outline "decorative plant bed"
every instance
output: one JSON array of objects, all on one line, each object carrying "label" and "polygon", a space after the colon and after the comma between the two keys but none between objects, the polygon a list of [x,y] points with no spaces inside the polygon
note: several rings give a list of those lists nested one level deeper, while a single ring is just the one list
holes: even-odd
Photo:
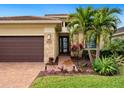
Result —
[{"label": "decorative plant bed", "polygon": [[41,71],[37,77],[48,76],[74,76],[78,75],[76,76],[81,75],[95,75],[95,73],[63,73],[57,72],[53,74],[52,72],[52,74],[48,74]]},{"label": "decorative plant bed", "polygon": [[53,70],[41,71],[40,72],[38,76],[38,77],[43,76],[49,76],[53,75],[62,76],[69,76],[78,75],[82,75],[95,74],[93,70],[90,68],[84,68],[84,70],[80,72],[81,71],[67,71],[66,69],[62,71],[56,71],[52,69]]},{"label": "decorative plant bed", "polygon": [[40,72],[38,76],[42,76],[57,75],[61,75],[59,76],[63,75],[61,76],[65,75],[63,76],[68,75],[79,75],[83,74],[81,75],[88,74],[95,74],[92,68],[92,66],[90,62],[88,61],[90,60],[85,60],[73,58],[69,58],[69,59],[64,60],[57,65],[52,64],[50,65],[51,64],[46,64],[45,68]]}]

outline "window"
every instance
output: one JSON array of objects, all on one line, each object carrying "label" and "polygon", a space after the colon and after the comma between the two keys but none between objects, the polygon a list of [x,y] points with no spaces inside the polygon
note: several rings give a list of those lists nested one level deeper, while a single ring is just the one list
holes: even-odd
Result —
[{"label": "window", "polygon": [[86,41],[86,48],[96,48],[96,38],[92,39],[90,41]]}]

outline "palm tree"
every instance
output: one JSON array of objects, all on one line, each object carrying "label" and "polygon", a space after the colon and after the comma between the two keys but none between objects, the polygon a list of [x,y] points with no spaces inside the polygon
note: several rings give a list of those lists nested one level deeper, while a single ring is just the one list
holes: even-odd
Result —
[{"label": "palm tree", "polygon": [[[108,35],[111,42],[111,37],[113,33],[117,30],[117,26],[120,21],[116,14],[120,14],[121,12],[121,10],[117,8],[105,8],[107,7],[96,9],[94,10],[92,7],[82,8],[81,7],[76,9],[76,13],[70,15],[69,20],[70,18],[69,22],[71,23],[72,28],[74,28],[73,26],[77,24],[78,26],[77,25],[78,30],[82,31],[83,39],[83,41],[82,41],[85,46],[85,40],[90,39],[93,37],[96,38],[96,58],[99,57],[100,53],[100,42],[101,36],[106,37],[108,37]],[[92,59],[92,58],[90,50],[88,48],[89,59],[90,57],[90,62],[94,61]],[[72,34],[77,30],[73,30],[71,34]]]},{"label": "palm tree", "polygon": [[[69,19],[71,20],[69,20],[72,25],[75,24],[79,25],[78,26],[78,30],[79,28],[81,32],[82,30],[82,34],[83,38],[82,42],[84,45],[85,47],[86,33],[89,29],[91,24],[90,24],[92,21],[91,22],[93,13],[93,8],[89,6],[90,7],[84,8],[80,7],[76,9],[76,13],[72,14],[70,14]],[[92,57],[89,50],[88,49],[89,53],[88,51],[90,60],[92,63]]]},{"label": "palm tree", "polygon": [[74,24],[70,22],[67,27],[67,28],[69,32],[69,38],[71,42],[72,44],[73,42],[73,37],[74,33],[79,31],[78,24]]},{"label": "palm tree", "polygon": [[114,33],[117,29],[117,25],[119,21],[119,19],[116,14],[120,14],[121,12],[121,10],[117,8],[111,8],[113,9],[107,8],[106,7],[104,8],[96,9],[93,16],[92,27],[94,31],[93,30],[93,34],[95,34],[96,38],[96,58],[98,58],[100,54],[100,39],[102,35],[110,35],[111,38],[112,33]]}]

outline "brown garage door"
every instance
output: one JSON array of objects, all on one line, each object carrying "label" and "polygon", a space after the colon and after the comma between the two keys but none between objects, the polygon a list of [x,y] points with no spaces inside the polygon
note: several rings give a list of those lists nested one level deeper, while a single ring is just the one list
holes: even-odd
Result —
[{"label": "brown garage door", "polygon": [[16,36],[12,37],[14,36],[4,37],[5,36],[1,37],[0,38],[0,62],[43,62],[44,58],[43,60],[44,56],[44,37],[42,36],[35,36],[37,37],[33,36],[32,37],[28,36]]}]

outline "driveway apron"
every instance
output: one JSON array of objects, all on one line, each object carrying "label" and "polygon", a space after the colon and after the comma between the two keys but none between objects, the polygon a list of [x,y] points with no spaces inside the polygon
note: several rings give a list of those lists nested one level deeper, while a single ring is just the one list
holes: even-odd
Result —
[{"label": "driveway apron", "polygon": [[30,86],[33,81],[37,76],[39,73],[42,67],[43,63],[39,62],[0,62],[0,88],[26,88]]}]

